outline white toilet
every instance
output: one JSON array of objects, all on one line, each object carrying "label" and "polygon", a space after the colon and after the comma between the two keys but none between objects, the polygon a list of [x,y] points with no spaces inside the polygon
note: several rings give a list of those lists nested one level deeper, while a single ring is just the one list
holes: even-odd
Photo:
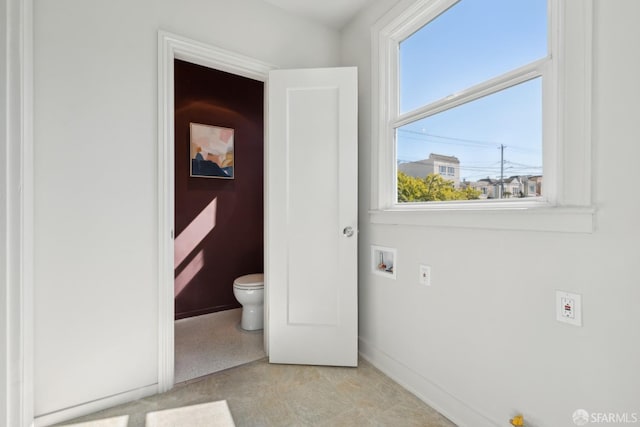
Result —
[{"label": "white toilet", "polygon": [[242,310],[241,325],[242,329],[251,331],[263,329],[263,311],[264,289],[264,274],[250,274],[239,277],[234,280],[233,289],[234,295],[238,302],[243,306]]}]

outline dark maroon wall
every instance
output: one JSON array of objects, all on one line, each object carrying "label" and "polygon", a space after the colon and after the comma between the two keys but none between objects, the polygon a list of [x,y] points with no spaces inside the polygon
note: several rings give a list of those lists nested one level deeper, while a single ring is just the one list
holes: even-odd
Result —
[{"label": "dark maroon wall", "polygon": [[[241,275],[263,271],[263,107],[264,83],[181,61],[175,60],[175,226],[176,238],[216,198],[215,227],[207,234],[203,233],[202,239],[174,271],[177,278],[185,270],[197,272],[176,295],[175,302],[176,319],[233,308],[240,307],[233,295],[233,280]],[[189,134],[189,122],[234,128],[235,180],[222,179],[190,177]]]}]

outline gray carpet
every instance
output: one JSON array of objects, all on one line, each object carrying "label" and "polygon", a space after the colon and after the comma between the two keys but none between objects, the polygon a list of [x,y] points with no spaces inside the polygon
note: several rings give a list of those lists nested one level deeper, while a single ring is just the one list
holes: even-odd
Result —
[{"label": "gray carpet", "polygon": [[263,331],[245,331],[240,328],[241,309],[234,309],[175,321],[175,374],[174,383],[179,383],[260,359],[266,356],[263,345]]}]

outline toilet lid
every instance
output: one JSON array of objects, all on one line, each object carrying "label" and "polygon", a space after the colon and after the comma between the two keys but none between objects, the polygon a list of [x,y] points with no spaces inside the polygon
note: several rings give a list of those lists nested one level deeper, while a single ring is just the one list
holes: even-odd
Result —
[{"label": "toilet lid", "polygon": [[250,274],[239,277],[234,280],[234,286],[245,288],[260,288],[264,287],[264,274]]}]

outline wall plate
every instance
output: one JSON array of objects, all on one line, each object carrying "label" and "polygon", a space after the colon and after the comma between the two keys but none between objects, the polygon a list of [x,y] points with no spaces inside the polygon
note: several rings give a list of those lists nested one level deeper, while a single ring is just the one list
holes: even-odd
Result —
[{"label": "wall plate", "polygon": [[426,286],[430,286],[431,284],[431,267],[427,265],[421,264],[419,266],[419,283],[422,285]]},{"label": "wall plate", "polygon": [[556,293],[556,320],[560,322],[567,323],[576,326],[582,326],[582,312],[581,308],[582,304],[581,299],[581,295],[557,290]]}]

